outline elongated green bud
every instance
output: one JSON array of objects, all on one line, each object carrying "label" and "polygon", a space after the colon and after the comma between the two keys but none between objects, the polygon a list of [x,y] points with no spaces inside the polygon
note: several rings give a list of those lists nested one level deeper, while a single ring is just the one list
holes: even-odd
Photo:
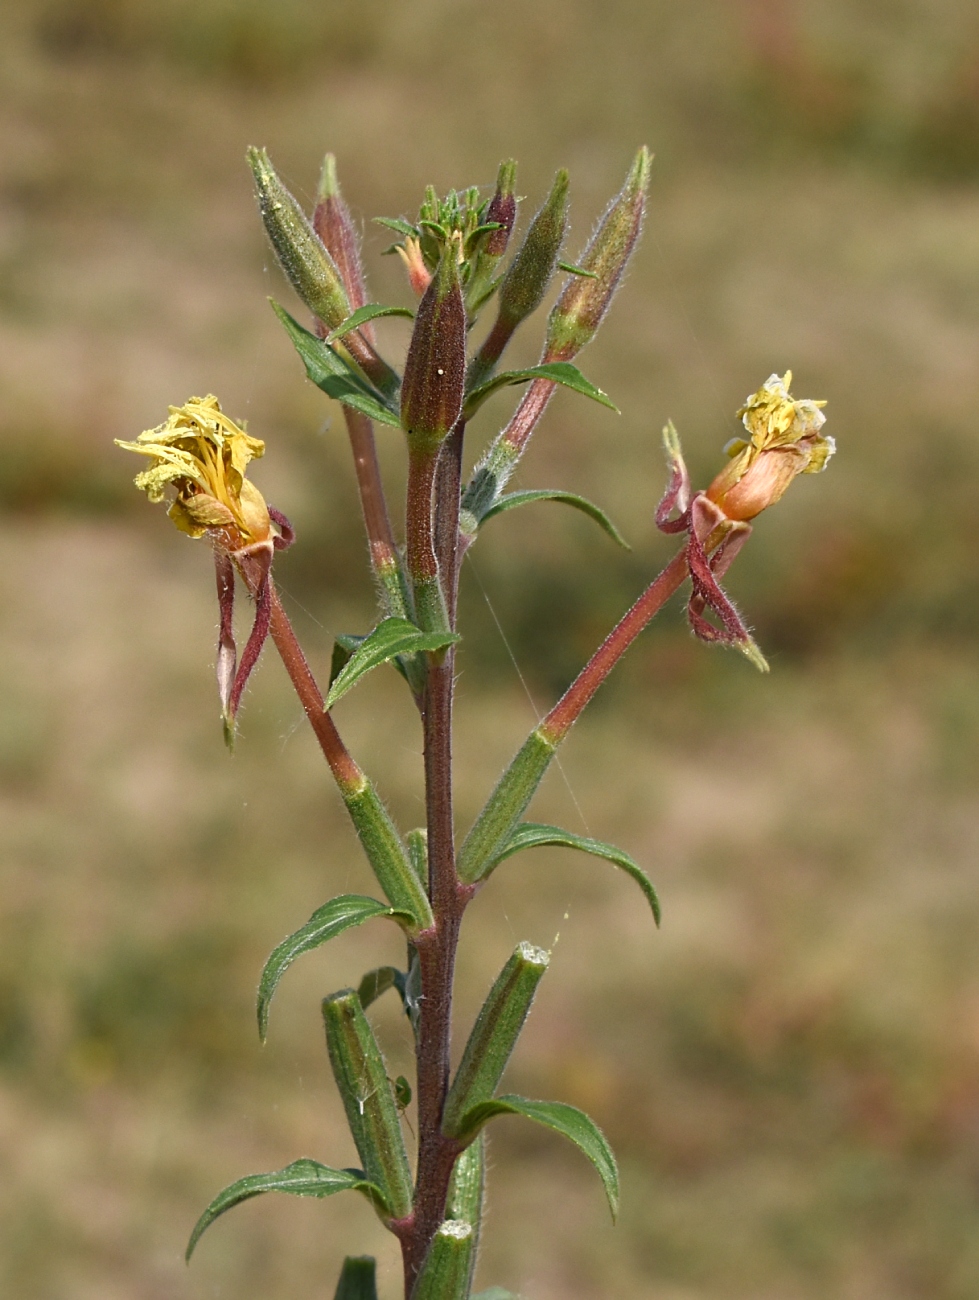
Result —
[{"label": "elongated green bud", "polygon": [[347,1257],[344,1261],[334,1298],[334,1300],[377,1300],[376,1285],[376,1260],[368,1255],[360,1257]]},{"label": "elongated green bud", "polygon": [[268,234],[284,272],[298,295],[314,315],[331,330],[338,328],[352,311],[339,269],[306,217],[298,202],[282,183],[264,149],[250,148],[247,155],[257,186],[260,212]]},{"label": "elongated green bud", "polygon": [[556,745],[537,728],[528,738],[501,777],[467,836],[460,850],[457,867],[460,878],[468,884],[479,880],[492,868],[495,858],[526,809],[556,751]]},{"label": "elongated green bud", "polygon": [[588,274],[575,276],[570,280],[550,314],[544,360],[569,360],[592,339],[608,309],[617,286],[641,231],[652,156],[644,146],[639,150],[621,192],[613,199],[578,263],[579,268]]},{"label": "elongated green bud", "polygon": [[544,297],[554,272],[566,229],[569,179],[567,171],[563,169],[557,173],[549,196],[532,221],[524,241],[504,277],[499,292],[499,317],[513,329],[537,309]]},{"label": "elongated green bud", "polygon": [[[346,291],[351,311],[356,311],[368,302],[360,251],[360,242],[348,208],[341,193],[337,179],[335,155],[328,153],[324,159],[313,218],[313,227],[335,264]],[[372,326],[369,322],[361,327],[361,333],[372,343],[374,338]]]},{"label": "elongated green bud", "polygon": [[412,1293],[412,1300],[467,1300],[475,1253],[475,1229],[466,1221],[449,1219],[443,1222],[436,1232]]},{"label": "elongated green bud", "polygon": [[485,1180],[485,1132],[481,1131],[476,1138],[457,1159],[453,1172],[446,1204],[446,1214],[449,1219],[469,1223],[473,1229],[473,1243],[470,1259],[470,1288],[477,1258],[482,1217]]},{"label": "elongated green bud", "polygon": [[446,1207],[447,1217],[471,1223],[477,1232],[481,1223],[485,1176],[485,1133],[481,1131],[478,1136],[457,1159],[453,1172]]},{"label": "elongated green bud", "polygon": [[459,1136],[463,1130],[463,1119],[473,1107],[493,1097],[527,1016],[539,982],[549,963],[549,954],[525,942],[520,944],[494,983],[479,1014],[446,1099],[442,1120],[443,1131],[450,1137]]},{"label": "elongated green bud", "polygon": [[372,784],[368,782],[362,788],[341,792],[369,862],[384,893],[392,907],[406,911],[415,917],[421,931],[433,924],[431,908],[423,885],[413,867],[395,826]]},{"label": "elongated green bud", "polygon": [[392,1084],[388,1078],[380,1050],[356,992],[347,988],[326,998],[322,1004],[328,1051],[335,1079],[343,1101],[348,1122],[366,1177],[383,1191],[393,1219],[403,1218],[410,1212],[412,1203],[412,1182]]},{"label": "elongated green bud", "polygon": [[401,422],[411,444],[420,451],[434,452],[457,421],[461,412],[465,379],[467,318],[459,278],[459,242],[457,237],[445,246],[434,276],[419,305],[406,361],[401,393]]}]

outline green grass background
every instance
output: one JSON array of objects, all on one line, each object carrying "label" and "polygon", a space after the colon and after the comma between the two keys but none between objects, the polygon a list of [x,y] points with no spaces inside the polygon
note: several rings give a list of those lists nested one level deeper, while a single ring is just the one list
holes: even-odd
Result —
[{"label": "green grass background", "polygon": [[[470,912],[459,974],[463,1028],[516,940],[559,943],[508,1084],[586,1107],[610,1133],[623,1166],[624,1210],[613,1230],[595,1177],[575,1151],[513,1119],[495,1127],[481,1285],[506,1284],[532,1300],[969,1300],[979,1293],[979,653],[979,437],[979,17],[969,0],[358,0],[16,0],[0,13],[0,494],[3,512],[0,750],[3,860],[0,918],[0,1291],[27,1300],[329,1300],[343,1253],[378,1252],[384,1297],[397,1295],[397,1255],[361,1201],[255,1200],[212,1228],[188,1271],[180,1255],[195,1214],[225,1182],[308,1155],[342,1165],[354,1159],[323,1051],[317,999],[399,953],[395,932],[367,927],[296,965],[277,995],[268,1047],[256,1042],[252,994],[266,952],[331,894],[371,888],[353,838],[279,665],[269,653],[246,699],[237,755],[224,755],[212,679],[215,610],[210,560],[132,490],[133,463],[110,445],[162,420],[168,403],[211,390],[269,446],[255,480],[296,523],[300,540],[278,571],[313,662],[325,672],[332,633],[369,627],[371,596],[340,412],[307,384],[264,299],[291,301],[263,238],[243,157],[246,144],[265,145],[295,192],[309,198],[327,148],[358,217],[412,212],[424,185],[490,184],[500,157],[518,157],[525,218],[562,164],[573,172],[572,256],[643,141],[657,153],[645,239],[608,323],[581,365],[622,407],[620,418],[564,393],[554,399],[519,482],[583,490],[610,511],[635,545],[625,556],[582,518],[546,505],[491,524],[465,573],[458,749],[460,826],[474,815],[503,762],[671,548],[651,525],[663,478],[657,431],[672,416],[700,481],[714,473],[740,401],[772,371],[793,367],[797,395],[825,398],[839,456],[761,520],[729,583],[773,663],[764,681],[739,657],[693,643],[677,606],[662,614],[575,733],[535,813],[620,844],[645,863],[662,891],[664,927],[656,934],[632,885],[603,865],[548,850],[506,864]],[[418,730],[399,680],[379,673],[337,709],[342,729],[406,828],[421,821]],[[407,301],[383,231],[364,226],[374,297]],[[376,1012],[394,1074],[409,1067],[408,1033],[392,1004]],[[502,396],[473,425],[473,452],[507,415]],[[382,432],[385,474],[400,493],[401,447]],[[381,323],[393,356],[406,344],[403,323]],[[513,356],[536,358],[533,322]]]}]

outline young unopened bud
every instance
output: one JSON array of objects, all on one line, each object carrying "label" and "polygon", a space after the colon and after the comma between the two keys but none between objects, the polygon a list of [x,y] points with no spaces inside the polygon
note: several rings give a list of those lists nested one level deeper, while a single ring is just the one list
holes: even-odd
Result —
[{"label": "young unopened bud", "polygon": [[445,1103],[443,1114],[443,1131],[449,1136],[457,1136],[464,1130],[466,1114],[475,1106],[492,1099],[530,1009],[537,987],[549,963],[549,953],[524,942],[519,945],[490,990],[472,1031]]},{"label": "young unopened bud", "polygon": [[412,1201],[412,1183],[393,1089],[378,1044],[355,991],[347,988],[326,998],[322,1005],[329,1056],[338,1088],[342,1097],[348,1122],[366,1177],[383,1192],[394,1219],[402,1218],[410,1212]]},{"label": "young unopened bud", "polygon": [[545,355],[545,361],[570,360],[592,339],[607,311],[640,233],[644,214],[651,160],[648,150],[644,147],[639,150],[622,190],[611,203],[577,265],[588,274],[573,276],[550,314]]},{"label": "young unopened bud", "polygon": [[[345,288],[351,311],[356,311],[368,302],[360,251],[360,242],[350,213],[339,188],[336,172],[336,161],[333,154],[327,154],[324,159],[313,218],[313,227],[336,266]],[[369,323],[361,327],[361,332],[369,342],[373,341],[372,327]]]},{"label": "young unopened bud", "polygon": [[511,232],[516,218],[517,204],[514,188],[516,172],[516,163],[512,160],[502,162],[499,169],[496,190],[483,219],[485,223],[498,223],[500,228],[491,232],[487,238],[484,251],[490,258],[499,259],[505,253]]},{"label": "young unopened bud", "polygon": [[401,421],[411,444],[420,450],[434,451],[458,420],[462,407],[466,362],[466,313],[459,278],[459,240],[454,239],[445,246],[434,276],[419,306],[406,361],[401,393]]},{"label": "young unopened bud", "polygon": [[351,313],[351,306],[338,266],[309,222],[298,202],[282,183],[264,149],[250,148],[247,155],[256,183],[262,219],[284,272],[298,295],[314,315],[330,330],[338,328]]},{"label": "young unopened bud", "polygon": [[547,200],[534,217],[524,241],[504,277],[499,292],[499,317],[513,329],[537,309],[543,299],[554,271],[566,230],[569,176],[563,168],[557,174]]}]

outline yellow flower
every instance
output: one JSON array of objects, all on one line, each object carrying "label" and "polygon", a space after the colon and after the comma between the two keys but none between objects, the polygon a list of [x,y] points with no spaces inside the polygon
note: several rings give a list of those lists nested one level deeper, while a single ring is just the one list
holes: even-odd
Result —
[{"label": "yellow flower", "polygon": [[782,379],[774,373],[757,392],[751,395],[738,413],[749,437],[732,441],[726,449],[732,459],[711,484],[706,494],[733,521],[748,521],[778,500],[797,474],[821,472],[836,449],[834,440],[821,432],[825,419],[822,409],[824,401],[794,400],[789,391],[792,375],[789,370]]},{"label": "yellow flower", "polygon": [[223,534],[222,540],[232,550],[269,540],[273,531],[268,509],[260,491],[244,475],[249,462],[264,455],[264,443],[246,433],[222,412],[218,399],[211,394],[204,398],[192,397],[181,407],[171,407],[166,423],[140,434],[134,443],[116,439],[117,445],[152,459],[150,466],[135,477],[135,484],[154,502],[162,501],[166,487],[173,484],[176,494],[167,512],[177,527],[191,537]]}]

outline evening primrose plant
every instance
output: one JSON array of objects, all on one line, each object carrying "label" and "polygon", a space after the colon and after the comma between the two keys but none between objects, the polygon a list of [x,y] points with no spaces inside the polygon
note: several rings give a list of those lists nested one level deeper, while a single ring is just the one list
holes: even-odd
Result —
[{"label": "evening primrose plant", "polygon": [[[572,726],[627,648],[671,596],[689,579],[688,622],[699,639],[734,646],[765,672],[768,666],[720,581],[751,531],[751,520],[781,497],[795,476],[822,471],[833,451],[820,403],[791,397],[791,374],[771,376],[739,411],[745,434],[728,445],[728,462],[704,491],[693,491],[673,424],[662,432],[670,479],[654,516],[659,530],[680,536],[680,549],[615,626],[560,699],[519,748],[472,825],[458,840],[453,810],[452,731],[460,561],[490,519],[526,504],[551,499],[581,510],[618,541],[618,531],[597,505],[555,488],[508,491],[507,487],[558,385],[610,407],[612,403],[574,364],[603,321],[641,232],[651,159],[643,148],[576,261],[563,261],[569,178],[562,170],[509,261],[517,214],[514,163],[502,163],[494,193],[426,191],[417,219],[385,218],[416,305],[372,303],[361,263],[359,241],[328,155],[311,218],[283,185],[264,150],[249,150],[262,218],[284,273],[309,314],[306,325],[272,303],[312,382],[342,407],[353,456],[378,605],[376,624],[364,634],[337,637],[330,665],[311,668],[279,599],[273,576],[274,554],[294,541],[292,527],[246,476],[266,445],[230,418],[212,394],[174,407],[161,425],[119,445],[148,461],[134,482],[190,537],[208,541],[215,563],[219,611],[217,678],[226,740],[232,745],[243,690],[270,636],[301,701],[350,816],[381,895],[349,894],[333,898],[273,950],[259,979],[257,1017],[263,1041],[275,989],[292,962],[352,927],[383,917],[400,927],[405,941],[404,967],[377,968],[322,1002],[328,1055],[360,1161],[359,1168],[337,1168],[303,1156],[275,1172],[246,1175],[213,1198],[191,1233],[188,1258],[206,1228],[239,1202],[272,1191],[317,1198],[358,1191],[401,1245],[405,1300],[465,1300],[471,1293],[482,1215],[487,1125],[499,1115],[519,1115],[570,1140],[595,1165],[614,1217],[620,1187],[614,1155],[597,1124],[574,1106],[503,1092],[503,1076],[549,962],[549,953],[521,942],[494,981],[454,1069],[451,1037],[453,974],[462,918],[470,901],[501,862],[538,846],[564,846],[610,862],[635,880],[659,924],[658,896],[641,866],[619,848],[524,818],[538,785]],[[405,831],[395,825],[378,792],[348,750],[333,720],[332,707],[374,668],[396,667],[417,707],[423,739],[426,825]],[[400,1000],[415,1040],[416,1077],[391,1079],[367,1012],[389,990]],[[376,427],[403,439],[408,469],[402,544],[395,533],[374,447]],[[508,422],[463,475],[466,424],[499,389],[527,385]],[[548,317],[540,362],[520,370],[498,366],[514,332],[540,306],[557,274],[566,278]],[[414,319],[402,373],[380,354],[373,321],[390,314]],[[376,1300],[374,1260],[352,1255],[344,1262],[337,1300]],[[239,660],[233,629],[233,598],[239,581],[254,605],[254,624]],[[417,1158],[413,1169],[404,1142],[402,1111],[415,1095]],[[473,325],[489,309],[495,317],[477,345]],[[496,1287],[482,1297],[506,1300]]]}]

